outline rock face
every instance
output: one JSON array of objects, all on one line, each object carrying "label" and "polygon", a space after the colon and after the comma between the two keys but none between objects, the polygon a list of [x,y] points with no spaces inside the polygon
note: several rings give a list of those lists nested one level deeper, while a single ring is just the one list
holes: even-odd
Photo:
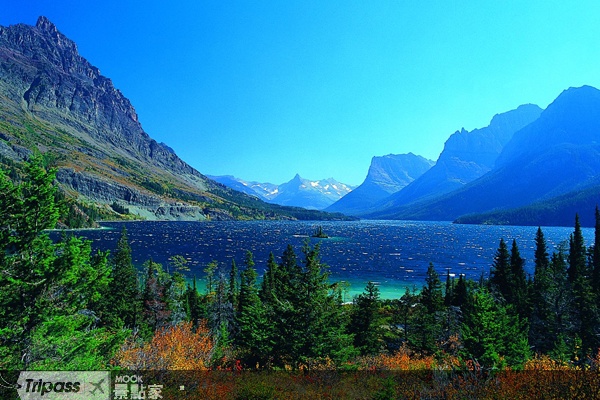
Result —
[{"label": "rock face", "polygon": [[393,154],[379,157],[373,157],[366,179],[361,185],[329,207],[328,206],[327,211],[340,212],[350,215],[358,215],[367,211],[378,202],[399,191],[421,176],[433,166],[434,162],[417,155],[409,153],[408,154],[392,155]]},{"label": "rock face", "polygon": [[[600,183],[600,90],[587,86],[579,88],[571,88],[565,91],[541,114],[539,118],[514,134],[497,159],[494,169],[483,176],[459,189],[438,198],[388,210],[378,216],[406,219],[453,220],[463,215],[516,208],[551,199],[570,193],[574,202],[578,193],[582,193]],[[563,196],[561,208],[567,208]]]},{"label": "rock face", "polygon": [[383,212],[418,201],[434,198],[460,188],[482,176],[493,169],[496,160],[506,144],[518,130],[536,120],[542,111],[537,105],[528,104],[521,106],[514,110],[494,116],[488,127],[474,130],[470,132],[463,129],[454,133],[446,142],[443,150],[434,166],[400,191],[391,196],[383,201],[377,207],[379,211]]},{"label": "rock face", "polygon": [[101,75],[99,70],[79,55],[76,44],[57,30],[56,26],[45,17],[40,17],[35,27],[20,24],[6,28],[0,26],[0,78],[3,82],[3,94],[15,103],[25,106],[27,110],[44,121],[69,127],[81,138],[90,144],[100,146],[146,162],[150,162],[158,167],[168,168],[174,172],[200,176],[200,174],[184,162],[165,145],[157,143],[144,132],[132,104],[113,85],[111,80]]}]

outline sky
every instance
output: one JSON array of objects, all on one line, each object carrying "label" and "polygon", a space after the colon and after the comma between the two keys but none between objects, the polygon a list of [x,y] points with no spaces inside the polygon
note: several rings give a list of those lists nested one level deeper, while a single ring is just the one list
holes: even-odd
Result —
[{"label": "sky", "polygon": [[566,88],[589,85],[600,88],[600,1],[505,1],[319,0],[252,1],[156,0],[134,1],[0,0],[0,25],[35,24],[39,15],[46,15],[64,35],[75,41],[81,55],[101,70],[132,103],[147,134],[173,148],[182,159],[206,175],[232,175],[247,180],[279,184],[291,180],[296,173],[313,180],[332,177],[343,183],[358,185],[365,179],[372,156],[411,152],[436,161],[449,135],[462,128],[470,130],[487,126],[494,115],[530,102],[545,108]]}]

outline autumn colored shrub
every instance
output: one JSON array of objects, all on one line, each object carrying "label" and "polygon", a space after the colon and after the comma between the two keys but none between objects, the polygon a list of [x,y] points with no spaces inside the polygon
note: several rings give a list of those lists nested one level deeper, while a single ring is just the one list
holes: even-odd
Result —
[{"label": "autumn colored shrub", "polygon": [[140,345],[131,340],[127,342],[115,356],[113,363],[120,367],[132,370],[208,370],[215,346],[205,322],[201,323],[194,331],[192,322],[184,322],[175,326],[159,329],[154,335],[150,341]]}]

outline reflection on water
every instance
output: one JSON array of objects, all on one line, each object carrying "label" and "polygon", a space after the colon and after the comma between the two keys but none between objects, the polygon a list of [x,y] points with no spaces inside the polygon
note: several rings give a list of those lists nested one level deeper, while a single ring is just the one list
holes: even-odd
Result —
[{"label": "reflection on water", "polygon": [[[536,227],[469,225],[456,225],[446,222],[380,221],[318,222],[330,237],[326,239],[307,238],[317,225],[313,222],[269,221],[223,222],[152,222],[102,223],[109,229],[76,231],[76,234],[93,240],[93,248],[103,250],[115,250],[123,224],[127,227],[134,263],[139,266],[149,259],[167,266],[169,257],[179,254],[188,260],[191,270],[187,275],[202,278],[205,265],[216,259],[224,270],[228,270],[233,258],[241,266],[246,250],[252,250],[259,275],[263,273],[270,251],[279,258],[288,244],[293,244],[300,262],[302,244],[308,239],[312,244],[321,243],[321,260],[329,266],[332,281],[346,281],[351,283],[351,295],[362,292],[368,280],[379,282],[383,297],[400,297],[407,286],[421,288],[424,282],[425,273],[431,261],[443,280],[447,272],[455,275],[460,274],[476,279],[483,273],[488,273],[501,237],[509,243],[516,238],[522,257],[526,258],[526,271],[532,274]],[[550,251],[568,238],[573,229],[560,227],[547,227],[543,229]],[[583,234],[589,246],[593,240],[593,228],[583,228]],[[56,240],[61,233],[51,233]]]}]

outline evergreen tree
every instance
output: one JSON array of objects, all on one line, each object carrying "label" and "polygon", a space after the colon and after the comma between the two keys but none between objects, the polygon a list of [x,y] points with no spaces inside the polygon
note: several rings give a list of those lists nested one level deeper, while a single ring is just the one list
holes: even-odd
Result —
[{"label": "evergreen tree", "polygon": [[[547,283],[548,281],[548,286],[545,292],[542,293],[544,303],[549,310],[549,314],[547,318],[543,320],[540,328],[542,339],[539,345],[539,349],[543,352],[548,352],[551,348],[556,353],[557,347],[562,348],[564,343],[564,338],[568,337],[573,338],[575,334],[571,313],[573,300],[571,291],[568,284],[566,257],[564,248],[560,246],[557,253],[553,253],[549,266]],[[562,351],[557,351],[562,354]]]},{"label": "evergreen tree", "polygon": [[430,263],[426,275],[426,284],[423,288],[421,296],[422,300],[421,301],[429,314],[435,314],[443,309],[443,296],[441,286],[441,282],[438,273],[436,272],[432,263]]},{"label": "evergreen tree", "polygon": [[213,292],[214,287],[215,274],[218,268],[218,263],[216,260],[212,260],[214,261],[209,262],[204,270],[206,277],[207,291],[209,295]]},{"label": "evergreen tree", "polygon": [[268,305],[272,305],[275,300],[274,296],[275,296],[277,287],[276,284],[276,278],[278,274],[278,266],[276,262],[274,254],[270,252],[267,262],[267,266],[263,278],[260,289],[259,294],[264,303]]},{"label": "evergreen tree", "polygon": [[529,345],[527,338],[528,328],[526,322],[520,319],[515,313],[511,313],[506,307],[496,302],[490,293],[483,287],[470,294],[463,313],[462,336],[466,358],[472,358],[486,368],[504,368],[505,366],[520,367],[526,362],[530,355]]},{"label": "evergreen tree", "polygon": [[[41,366],[54,367],[59,364],[43,363],[46,357],[64,361],[67,366],[75,359],[83,365],[106,363],[114,346],[108,344],[112,339],[117,346],[122,338],[96,329],[98,308],[98,302],[108,283],[109,269],[105,252],[92,257],[90,242],[66,236],[58,243],[54,244],[43,230],[53,228],[58,218],[60,206],[55,203],[54,171],[46,171],[40,158],[35,157],[24,168],[25,173],[20,183],[14,184],[0,171],[0,257],[0,337],[0,369],[24,369]],[[75,343],[71,338],[78,338],[81,342]],[[99,356],[100,349],[107,350]]]},{"label": "evergreen tree", "polygon": [[0,274],[0,350],[0,368],[9,369],[20,369],[27,366],[28,358],[26,354],[30,335],[33,329],[45,320],[51,310],[46,308],[49,299],[47,288],[59,284],[61,278],[62,268],[75,267],[55,262],[57,257],[55,246],[43,231],[54,227],[58,219],[58,208],[55,203],[53,182],[56,171],[47,171],[42,167],[41,158],[33,158],[25,167],[26,174],[20,184],[14,184],[6,175],[4,171],[0,171],[0,235],[0,266],[3,270]]},{"label": "evergreen tree", "polygon": [[506,297],[510,290],[511,273],[510,260],[510,255],[504,239],[501,239],[499,246],[495,255],[493,265],[490,273],[490,277],[489,281],[492,293],[496,293],[506,300]]},{"label": "evergreen tree", "polygon": [[267,362],[272,349],[271,341],[272,337],[271,327],[267,319],[266,311],[258,295],[257,278],[257,274],[254,265],[253,257],[252,253],[248,251],[245,258],[245,268],[241,276],[241,280],[239,300],[239,310],[237,314],[237,318],[239,329],[239,333],[237,342],[239,347],[243,352],[243,357],[246,364],[252,366],[259,365],[264,366]]},{"label": "evergreen tree", "polygon": [[351,336],[347,334],[343,316],[340,312],[342,302],[340,293],[331,293],[328,278],[327,266],[321,263],[319,255],[320,249],[319,242],[313,247],[306,241],[302,250],[305,257],[303,274],[296,302],[296,315],[302,318],[297,320],[294,328],[300,342],[299,351],[294,357],[296,361],[308,362],[312,359],[329,357],[338,362],[344,361],[353,354],[352,341]]},{"label": "evergreen tree", "polygon": [[437,348],[437,341],[441,338],[442,334],[444,317],[442,311],[444,310],[443,297],[439,276],[430,262],[426,275],[426,284],[423,288],[420,295],[420,301],[413,316],[412,324],[412,334],[409,340],[413,347],[421,351],[425,351],[429,353],[434,353]]},{"label": "evergreen tree", "polygon": [[354,346],[364,355],[371,354],[375,354],[381,351],[383,333],[382,326],[383,320],[380,309],[381,303],[379,296],[379,290],[370,280],[363,293],[357,296],[354,302],[354,310],[351,318],[350,331],[354,336]]},{"label": "evergreen tree", "polygon": [[467,283],[464,274],[460,274],[456,287],[454,291],[454,296],[452,302],[452,306],[462,307],[465,303],[467,299],[468,293]]},{"label": "evergreen tree", "polygon": [[524,260],[520,255],[516,240],[513,239],[511,250],[509,280],[505,298],[509,304],[513,304],[516,312],[518,313],[521,318],[528,318],[531,314],[529,302],[529,295],[527,282],[524,267]]},{"label": "evergreen tree", "polygon": [[444,305],[448,307],[449,306],[451,305],[454,297],[455,282],[453,278],[452,278],[450,274],[450,270],[449,269],[447,270],[444,297]]},{"label": "evergreen tree", "polygon": [[142,294],[142,312],[144,323],[142,330],[143,336],[148,337],[158,329],[168,326],[170,319],[170,311],[167,304],[166,293],[165,279],[161,265],[150,260],[145,263],[146,275],[144,285],[144,290]]},{"label": "evergreen tree", "polygon": [[200,320],[206,318],[206,307],[202,300],[197,288],[196,279],[194,276],[193,280],[192,285],[188,285],[185,294],[187,319],[193,323],[196,328]]},{"label": "evergreen tree", "polygon": [[229,276],[228,301],[231,303],[234,310],[237,309],[238,299],[239,294],[238,273],[238,269],[236,263],[234,259],[232,259],[231,268]]},{"label": "evergreen tree", "polygon": [[580,278],[586,278],[586,249],[580,224],[578,215],[576,213],[575,222],[575,229],[569,240],[569,258],[568,256],[569,264],[568,273],[569,283],[574,284]]},{"label": "evergreen tree", "polygon": [[[233,306],[229,300],[229,282],[225,274],[219,273],[212,292],[207,295],[208,301],[208,306],[209,324],[212,335],[215,339],[218,347],[223,350],[227,343],[235,338],[237,334],[237,326]],[[228,333],[224,337],[224,332]]]},{"label": "evergreen tree", "polygon": [[567,271],[568,281],[571,288],[573,301],[572,316],[572,320],[575,325],[575,331],[582,342],[582,350],[581,359],[595,351],[599,343],[596,333],[599,324],[598,319],[598,312],[596,306],[595,296],[592,290],[592,282],[591,275],[586,260],[586,248],[585,246],[578,215],[576,215],[574,233],[571,235],[569,243],[569,267]]},{"label": "evergreen tree", "polygon": [[546,243],[541,227],[538,227],[535,240],[536,248],[535,246],[534,261],[535,267],[531,295],[532,313],[530,323],[530,342],[534,349],[545,352],[549,350],[553,342],[553,339],[548,340],[547,330],[552,318],[552,314],[550,301],[551,273]]},{"label": "evergreen tree", "polygon": [[131,249],[128,238],[126,227],[122,226],[121,235],[117,244],[117,248],[112,259],[111,281],[104,306],[103,319],[105,325],[116,327],[126,327],[133,328],[139,323],[137,314],[141,312],[141,296],[138,279],[137,272],[132,262]]}]

